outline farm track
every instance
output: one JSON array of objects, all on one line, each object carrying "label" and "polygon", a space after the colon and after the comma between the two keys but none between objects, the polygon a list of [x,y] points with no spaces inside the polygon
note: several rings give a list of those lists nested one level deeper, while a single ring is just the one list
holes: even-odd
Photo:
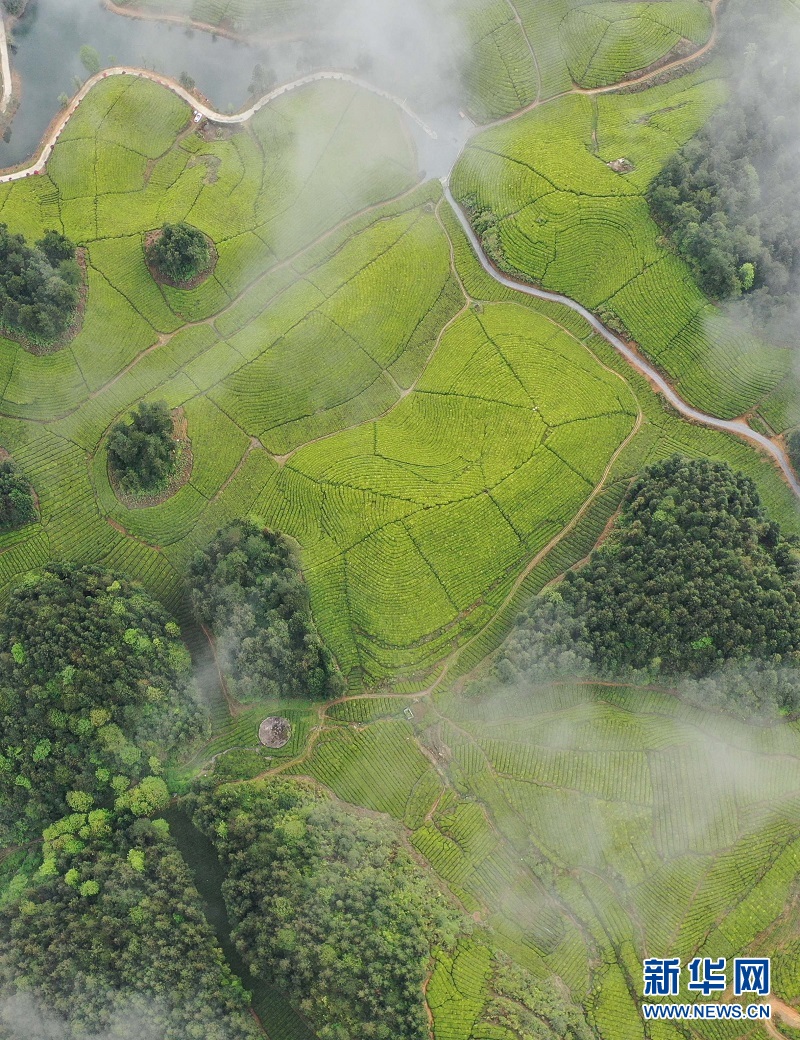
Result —
[{"label": "farm track", "polygon": [[[570,298],[514,279],[498,270],[486,255],[466,216],[450,191],[445,179],[445,196],[457,217],[484,271],[504,287],[528,296],[563,305],[577,313],[638,372],[646,378],[680,414],[690,421],[748,440],[771,457],[796,495],[800,498],[800,485],[782,449],[767,437],[752,429],[745,421],[721,419],[694,408],[685,401],[662,374],[583,306]],[[329,80],[345,82],[384,98],[397,106],[433,138],[437,136],[435,131],[401,99],[347,73],[331,70],[306,75],[272,90],[248,108],[233,115],[219,113],[193,96],[176,82],[164,76],[141,69],[118,67],[97,74],[86,82],[46,138],[38,158],[29,167],[0,175],[0,183],[23,179],[42,172],[61,133],[80,104],[97,83],[108,77],[126,75],[148,79],[170,90],[212,122],[224,125],[241,125],[278,98],[312,83]],[[605,93],[646,81],[671,70],[691,64],[713,47],[718,33],[717,13],[721,0],[712,0],[713,30],[708,42],[696,52],[621,84],[587,90],[577,87],[567,93],[593,94]],[[0,17],[0,62],[5,73],[8,55],[4,23]],[[525,570],[509,595],[513,595],[539,558],[552,548],[550,543]],[[445,678],[453,656],[445,664],[432,689],[438,687]],[[7,103],[5,90],[10,89],[10,75],[3,75],[3,104]],[[590,500],[601,490],[608,475],[608,469]],[[524,109],[496,122],[506,122],[528,110]],[[487,127],[475,127],[473,134],[482,132]],[[537,100],[531,108],[548,102]],[[636,428],[642,423],[639,416]]]},{"label": "farm track", "polygon": [[485,253],[479,239],[465,214],[451,193],[449,186],[445,185],[445,195],[460,223],[484,271],[497,282],[505,287],[535,298],[565,306],[578,314],[638,372],[648,380],[680,414],[690,421],[748,440],[770,456],[781,470],[785,479],[797,497],[800,498],[800,484],[783,450],[767,437],[754,430],[743,419],[727,420],[703,412],[693,407],[682,398],[662,374],[633,348],[607,327],[585,307],[567,296],[541,289],[510,277],[497,269]]}]

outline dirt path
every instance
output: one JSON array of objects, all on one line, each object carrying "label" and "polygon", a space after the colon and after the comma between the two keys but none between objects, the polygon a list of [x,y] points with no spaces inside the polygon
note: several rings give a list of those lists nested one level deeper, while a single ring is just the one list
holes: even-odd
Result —
[{"label": "dirt path", "polygon": [[660,66],[646,71],[639,75],[610,85],[592,88],[583,88],[576,86],[571,93],[576,93],[590,95],[604,94],[644,83],[654,78],[694,63],[709,53],[717,42],[719,28],[718,11],[722,0],[712,0],[710,7],[713,22],[712,31],[707,43],[691,53]]},{"label": "dirt path", "polygon": [[[280,86],[269,92],[248,108],[232,115],[220,113],[195,97],[178,83],[168,77],[146,70],[122,66],[104,70],[87,80],[60,117],[57,117],[44,140],[38,157],[28,167],[0,175],[0,183],[8,183],[42,173],[63,130],[82,102],[97,84],[110,77],[125,76],[147,79],[171,91],[211,122],[223,125],[242,125],[270,103],[287,94],[316,82],[329,81],[344,82],[367,91],[396,105],[432,139],[438,139],[438,133],[412,110],[406,101],[346,72],[327,70],[310,74]],[[4,24],[0,16],[0,23],[5,34]],[[4,93],[7,80],[4,74]]]},{"label": "dirt path", "polygon": [[[800,1029],[800,1013],[795,1009],[774,996],[769,996],[768,1001],[772,1010],[773,1019],[777,1018],[793,1029]],[[772,1021],[764,1021],[763,1023],[769,1035],[776,1040],[785,1040],[784,1036],[776,1027]]]},{"label": "dirt path", "polygon": [[469,136],[474,136],[484,131],[507,123],[541,106],[571,95],[583,95],[588,96],[599,95],[621,91],[629,87],[641,85],[680,68],[684,68],[701,59],[711,51],[716,44],[719,30],[718,13],[722,0],[711,0],[710,9],[713,21],[712,32],[706,44],[689,54],[655,68],[651,68],[638,75],[609,85],[592,88],[584,88],[574,85],[570,89],[546,99],[537,98],[534,102],[510,114],[481,125],[476,125]]},{"label": "dirt path", "polygon": [[499,271],[484,253],[482,246],[467,217],[445,183],[445,194],[485,272],[501,285],[529,296],[565,306],[577,313],[637,371],[647,379],[681,415],[693,422],[743,438],[768,454],[779,467],[786,481],[796,495],[800,498],[800,484],[784,452],[779,445],[753,429],[741,420],[726,420],[705,413],[687,403],[658,370],[606,326],[586,308],[572,299],[557,293],[544,290],[512,278]]}]

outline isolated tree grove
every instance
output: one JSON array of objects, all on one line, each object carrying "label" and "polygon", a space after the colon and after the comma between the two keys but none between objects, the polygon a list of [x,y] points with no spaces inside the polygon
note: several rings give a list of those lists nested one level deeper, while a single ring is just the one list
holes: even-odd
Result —
[{"label": "isolated tree grove", "polygon": [[190,281],[207,268],[211,258],[208,242],[202,232],[187,223],[165,224],[160,233],[147,247],[147,259],[160,275],[176,283],[181,283]]},{"label": "isolated tree grove", "polygon": [[131,423],[120,422],[113,427],[108,440],[108,458],[113,473],[121,489],[126,492],[135,493],[152,490],[164,481],[172,471],[176,456],[176,447],[173,435],[172,418],[168,405],[164,402],[141,402],[136,411],[130,413]]}]

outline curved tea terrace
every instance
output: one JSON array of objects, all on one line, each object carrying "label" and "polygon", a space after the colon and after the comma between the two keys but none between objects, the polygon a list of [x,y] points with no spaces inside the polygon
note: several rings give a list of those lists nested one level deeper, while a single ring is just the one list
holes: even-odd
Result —
[{"label": "curved tea terrace", "polygon": [[[447,178],[443,178],[444,192],[484,270],[499,284],[523,294],[566,306],[583,317],[632,367],[647,378],[679,413],[689,420],[746,439],[768,454],[776,462],[794,493],[800,498],[800,484],[783,450],[776,444],[741,420],[725,420],[695,409],[684,400],[657,369],[649,363],[582,305],[568,297],[521,282],[499,271],[485,254],[479,239],[450,190]],[[148,79],[172,91],[204,117],[217,124],[234,125],[245,123],[266,106],[288,93],[312,83],[329,80],[349,83],[385,99],[396,105],[432,139],[437,139],[437,133],[400,98],[350,74],[336,71],[322,71],[303,76],[270,91],[248,108],[235,114],[219,113],[196,98],[175,81],[150,71],[126,67],[117,67],[99,72],[86,82],[46,138],[38,158],[28,167],[0,175],[0,184],[39,174],[43,171],[61,133],[76,109],[97,83],[112,76],[130,75]],[[0,65],[3,75],[3,91],[0,111],[6,107],[11,95],[11,81],[5,25],[0,17]]]}]

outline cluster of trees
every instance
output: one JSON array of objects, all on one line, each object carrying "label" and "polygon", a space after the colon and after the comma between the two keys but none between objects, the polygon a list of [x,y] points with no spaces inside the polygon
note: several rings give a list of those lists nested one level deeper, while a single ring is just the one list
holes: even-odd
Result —
[{"label": "cluster of trees", "polygon": [[82,1040],[87,1037],[135,1036],[145,1040],[254,1040],[261,1035],[249,1012],[249,996],[224,960],[187,867],[170,837],[166,820],[148,819],[167,805],[170,794],[161,773],[168,752],[203,730],[202,718],[191,696],[189,659],[177,627],[140,588],[97,567],[50,566],[14,591],[0,621],[0,846],[30,841],[29,851],[10,856],[11,870],[0,869],[0,1039],[5,1040]]},{"label": "cluster of trees", "polygon": [[[729,662],[762,662],[774,667],[800,662],[800,580],[796,554],[776,523],[767,518],[752,480],[721,463],[673,457],[650,467],[632,484],[613,535],[581,571],[570,572],[556,592],[535,600],[516,628],[498,668],[506,679],[540,664],[558,663],[566,656],[567,668],[588,667],[601,674],[616,677],[638,671],[648,675],[688,676],[696,680],[715,674]],[[796,682],[783,685],[784,709],[800,703]]]},{"label": "cluster of trees", "polygon": [[657,222],[669,233],[679,253],[687,260],[703,290],[712,298],[723,300],[746,294],[738,309],[756,328],[768,324],[770,335],[793,338],[795,305],[800,275],[800,215],[794,201],[800,189],[800,167],[796,160],[796,138],[792,121],[800,100],[800,68],[794,59],[797,40],[789,30],[779,0],[764,0],[756,6],[736,0],[722,17],[725,30],[721,47],[736,64],[731,98],[711,119],[705,128],[672,158],[650,187],[650,203]]},{"label": "cluster of trees", "polygon": [[0,531],[7,531],[21,526],[32,521],[37,517],[31,485],[9,458],[0,463]]},{"label": "cluster of trees", "polygon": [[141,588],[98,567],[54,564],[13,591],[0,617],[0,846],[36,839],[43,827],[70,810],[76,812],[127,804],[132,798],[157,803],[167,791],[159,775],[164,760],[175,747],[192,742],[207,725],[192,696],[191,663],[177,626]]},{"label": "cluster of trees", "polygon": [[151,402],[143,401],[130,415],[130,423],[122,422],[115,424],[108,437],[107,448],[110,467],[118,485],[123,491],[134,495],[151,492],[164,485],[173,472],[177,453],[171,413],[166,402]]},{"label": "cluster of trees", "polygon": [[189,570],[192,600],[196,619],[212,628],[235,696],[242,701],[280,697],[332,698],[344,691],[344,682],[334,659],[318,633],[311,613],[309,592],[293,549],[283,535],[259,527],[250,521],[236,520],[218,532],[206,550],[195,555]]},{"label": "cluster of trees", "polygon": [[421,874],[386,822],[363,819],[303,790],[297,783],[258,783],[224,786],[192,797],[194,821],[215,843],[228,876],[222,887],[237,947],[255,975],[277,985],[311,1021],[321,1040],[427,1040],[429,1033],[422,992],[427,964],[433,947],[452,944],[461,920]]},{"label": "cluster of trees", "polygon": [[95,75],[100,71],[102,59],[98,51],[93,47],[89,45],[83,45],[80,49],[80,60],[84,67],[90,75]]},{"label": "cluster of trees", "polygon": [[24,236],[10,233],[6,224],[0,224],[0,321],[7,330],[22,335],[39,344],[49,344],[66,330],[73,319],[80,297],[81,272],[77,262],[75,245],[59,232],[51,230],[33,247],[27,245]]},{"label": "cluster of trees", "polygon": [[143,1040],[252,1040],[261,1035],[248,1012],[249,996],[225,963],[186,866],[170,838],[166,821],[140,818],[128,809],[116,815],[102,809],[70,814],[45,830],[41,866],[15,876],[0,903],[0,1036],[6,1040],[76,1040],[90,1036],[134,1036]]},{"label": "cluster of trees", "polygon": [[546,987],[536,983],[528,972],[502,954],[496,956],[491,986],[492,996],[483,1015],[493,1024],[503,1029],[502,1036],[532,1038],[539,1040],[595,1040],[596,1035],[587,1022],[582,1010],[563,999],[556,986],[551,984]]},{"label": "cluster of trees", "polygon": [[148,261],[162,277],[179,285],[190,282],[209,267],[211,260],[211,254],[206,236],[198,229],[184,222],[176,224],[165,224],[161,231],[148,245],[146,250]]},{"label": "cluster of trees", "polygon": [[793,467],[797,473],[800,473],[800,430],[793,430],[786,436],[786,445],[789,458]]}]

